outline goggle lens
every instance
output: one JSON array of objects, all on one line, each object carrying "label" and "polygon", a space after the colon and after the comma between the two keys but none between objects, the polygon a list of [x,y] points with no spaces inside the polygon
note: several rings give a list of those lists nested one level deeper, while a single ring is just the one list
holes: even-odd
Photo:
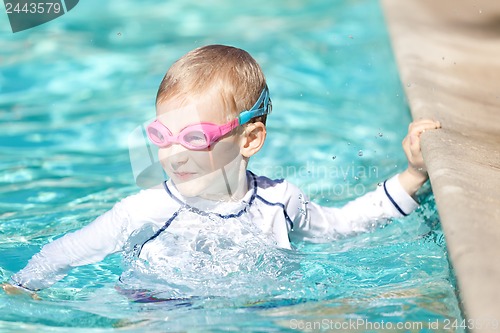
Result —
[{"label": "goggle lens", "polygon": [[147,127],[147,132],[148,136],[153,143],[161,147],[165,147],[169,145],[170,145],[170,143],[159,130],[151,126]]},{"label": "goggle lens", "polygon": [[[193,130],[186,133],[181,133],[181,135],[178,142],[186,148],[196,150],[200,150],[208,148],[210,145],[210,140],[207,134],[201,130]],[[176,142],[176,139],[172,140],[169,140],[170,133],[162,133],[162,130],[168,131],[167,128],[161,130],[157,128],[157,126],[151,125],[147,127],[147,132],[148,136],[153,143],[158,146],[164,148],[168,147],[174,142]]]},{"label": "goggle lens", "polygon": [[207,136],[203,131],[195,130],[196,131],[191,131],[182,136],[181,143],[182,144],[188,148],[192,148],[203,149],[208,147],[209,145],[209,140]]}]

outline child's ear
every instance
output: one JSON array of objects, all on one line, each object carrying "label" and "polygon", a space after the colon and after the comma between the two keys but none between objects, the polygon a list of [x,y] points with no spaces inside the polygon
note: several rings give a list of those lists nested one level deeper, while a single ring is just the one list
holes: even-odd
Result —
[{"label": "child's ear", "polygon": [[266,126],[261,122],[256,122],[254,123],[250,123],[245,126],[242,135],[242,142],[240,147],[240,153],[245,157],[250,157],[255,154],[260,150],[264,143],[266,136]]}]

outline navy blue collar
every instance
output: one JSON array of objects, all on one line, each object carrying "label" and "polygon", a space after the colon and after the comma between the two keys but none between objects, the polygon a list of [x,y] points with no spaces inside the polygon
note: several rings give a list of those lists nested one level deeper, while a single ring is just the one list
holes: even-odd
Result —
[{"label": "navy blue collar", "polygon": [[180,204],[182,208],[193,212],[202,216],[214,215],[224,219],[240,217],[243,213],[247,211],[254,201],[257,196],[257,181],[256,176],[252,172],[247,170],[247,174],[252,182],[252,194],[250,198],[248,203],[245,203],[244,207],[235,213],[227,214],[222,214],[214,212],[204,211],[197,208],[193,206],[188,204],[183,200],[174,195],[170,189],[166,180],[163,183],[164,188],[169,196],[175,201]]}]

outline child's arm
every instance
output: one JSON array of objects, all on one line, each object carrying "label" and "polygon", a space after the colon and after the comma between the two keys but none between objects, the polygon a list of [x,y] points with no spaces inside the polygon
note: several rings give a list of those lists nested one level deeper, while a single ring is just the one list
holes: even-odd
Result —
[{"label": "child's arm", "polygon": [[35,298],[35,292],[48,287],[64,277],[71,268],[97,262],[112,253],[118,251],[124,240],[126,227],[128,218],[126,212],[120,209],[120,202],[113,209],[98,217],[95,221],[79,230],[67,234],[44,246],[41,251],[32,257],[25,268],[13,275],[8,283],[1,286],[7,294],[30,294]]},{"label": "child's arm", "polygon": [[428,178],[427,172],[420,148],[420,135],[427,130],[436,129],[441,127],[440,122],[427,119],[423,119],[411,123],[408,130],[408,134],[403,141],[402,145],[408,160],[408,168],[403,172],[399,174],[398,179],[402,186],[409,195],[414,196],[415,192],[423,185]]},{"label": "child's arm", "polygon": [[130,196],[115,204],[114,207],[83,228],[59,238],[43,247],[40,252],[33,256],[26,267],[12,276],[8,284],[2,286],[6,293],[31,293],[48,287],[64,277],[72,267],[85,265],[101,261],[109,254],[120,251],[131,234],[145,223],[156,223],[161,227],[164,216],[168,216],[173,210],[178,209],[177,203],[172,204],[164,190],[160,188],[156,190],[145,190]]},{"label": "child's arm", "polygon": [[296,235],[301,239],[315,241],[322,241],[344,235],[366,231],[378,225],[383,224],[389,219],[405,216],[411,213],[419,205],[413,197],[415,193],[428,178],[420,148],[420,136],[423,131],[440,127],[439,122],[428,120],[420,120],[410,124],[407,137],[403,141],[403,146],[408,159],[408,169],[401,173],[385,181],[374,191],[368,193],[348,203],[341,208],[323,207],[307,200],[297,200],[292,198],[300,197],[306,198],[298,189],[288,185],[290,195],[292,199],[287,204],[289,215],[294,223],[294,230],[291,236]]}]

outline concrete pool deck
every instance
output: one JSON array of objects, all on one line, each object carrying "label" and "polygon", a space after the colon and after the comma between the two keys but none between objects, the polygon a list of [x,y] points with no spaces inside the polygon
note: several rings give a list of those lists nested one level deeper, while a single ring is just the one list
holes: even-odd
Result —
[{"label": "concrete pool deck", "polygon": [[432,118],[440,120],[443,128],[438,131],[430,131],[422,134],[422,149],[427,166],[442,225],[446,238],[451,261],[457,277],[464,315],[471,320],[471,331],[500,332],[500,328],[487,327],[477,329],[481,319],[485,325],[491,318],[500,322],[500,2],[488,0],[466,1],[438,0],[381,0],[399,70],[413,118]]}]

